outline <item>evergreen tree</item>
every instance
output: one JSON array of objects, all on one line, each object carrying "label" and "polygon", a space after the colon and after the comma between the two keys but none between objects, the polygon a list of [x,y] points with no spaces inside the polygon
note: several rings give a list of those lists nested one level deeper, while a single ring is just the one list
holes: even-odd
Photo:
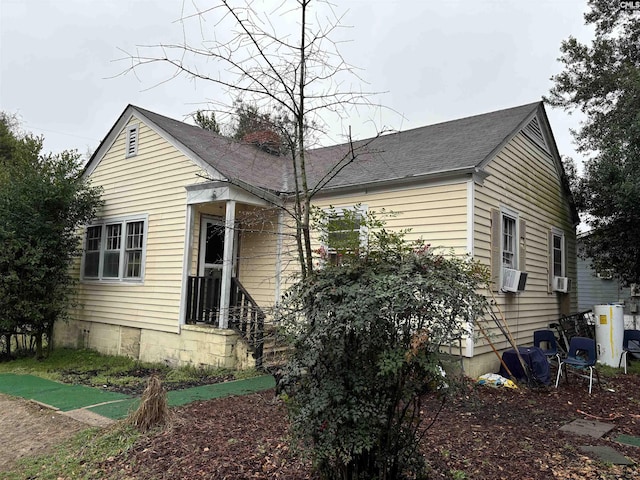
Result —
[{"label": "evergreen tree", "polygon": [[100,191],[86,183],[81,177],[82,168],[79,153],[66,151],[58,155],[42,154],[42,138],[18,133],[10,117],[0,113],[0,246],[0,333],[4,338],[5,353],[9,353],[11,334],[31,334],[35,342],[37,356],[43,356],[43,340],[50,337],[55,321],[65,318],[71,303],[72,287],[74,283],[69,271],[73,258],[79,254],[81,244],[77,233],[79,228],[93,218],[100,203]]},{"label": "evergreen tree", "polygon": [[580,152],[591,154],[585,165],[584,176],[575,183],[577,203],[592,231],[586,239],[586,255],[591,258],[595,269],[613,269],[625,283],[640,283],[640,13],[632,9],[628,2],[612,2],[608,0],[589,0],[590,11],[585,14],[586,23],[595,27],[595,37],[589,46],[572,37],[562,42],[560,62],[564,65],[564,71],[552,77],[554,84],[547,101],[566,110],[581,110],[587,118],[578,131],[574,133]]},{"label": "evergreen tree", "polygon": [[200,110],[198,110],[193,117],[194,121],[199,127],[217,134],[220,134],[220,126],[217,121],[215,117],[214,111],[209,114]]}]

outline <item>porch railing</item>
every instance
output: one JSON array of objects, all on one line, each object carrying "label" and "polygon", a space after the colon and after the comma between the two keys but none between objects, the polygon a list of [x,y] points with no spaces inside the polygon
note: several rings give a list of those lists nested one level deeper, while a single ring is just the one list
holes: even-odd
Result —
[{"label": "porch railing", "polygon": [[187,286],[187,297],[186,324],[193,324],[200,323],[217,325],[219,318],[220,299],[221,289],[221,279],[207,276],[189,276]]},{"label": "porch railing", "polygon": [[265,315],[256,302],[242,285],[236,278],[232,278],[231,285],[230,311],[229,318],[229,327],[239,332],[247,341],[253,350],[253,355],[256,360],[256,367],[260,367],[262,364],[264,341],[264,325]]},{"label": "porch railing", "polygon": [[[261,366],[264,342],[264,325],[265,315],[253,298],[236,278],[232,278],[231,285],[229,319],[228,326],[242,335],[253,351],[253,355],[256,360],[256,366]],[[200,323],[217,326],[219,320],[221,288],[221,278],[198,276],[189,276],[187,286],[186,324],[195,324]]]}]

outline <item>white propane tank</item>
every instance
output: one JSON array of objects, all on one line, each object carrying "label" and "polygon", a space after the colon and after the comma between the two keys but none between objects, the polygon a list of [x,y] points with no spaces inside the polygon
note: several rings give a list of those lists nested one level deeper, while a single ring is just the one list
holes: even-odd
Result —
[{"label": "white propane tank", "polygon": [[618,367],[622,350],[624,330],[624,309],[622,305],[594,305],[595,325],[595,331],[597,351],[597,358],[599,363],[614,367]]}]

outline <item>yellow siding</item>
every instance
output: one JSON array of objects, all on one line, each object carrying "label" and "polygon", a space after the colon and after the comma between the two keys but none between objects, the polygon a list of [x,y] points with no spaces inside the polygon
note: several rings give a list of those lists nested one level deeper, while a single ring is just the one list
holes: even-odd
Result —
[{"label": "yellow siding", "polygon": [[[559,317],[561,294],[548,293],[548,265],[549,257],[548,232],[553,226],[562,229],[565,233],[567,264],[567,276],[573,279],[573,289],[571,293],[570,308],[572,312],[577,311],[575,284],[576,270],[575,230],[572,224],[570,207],[563,193],[559,174],[551,158],[520,133],[510,141],[485,169],[489,174],[482,185],[476,185],[474,232],[474,257],[490,267],[491,249],[491,210],[505,206],[517,211],[526,222],[526,269],[528,276],[526,290],[518,295],[506,294],[496,294],[500,308],[508,321],[511,332],[519,344],[531,344],[534,329],[548,328],[549,323]],[[505,348],[510,346],[498,330],[492,330],[496,337],[492,339],[498,348]],[[482,342],[477,345],[476,354],[488,352],[490,348]]]},{"label": "yellow siding", "polygon": [[467,198],[466,182],[462,181],[456,183],[374,192],[316,200],[313,204],[321,208],[336,207],[348,207],[358,204],[366,205],[369,211],[379,212],[383,210],[397,212],[398,216],[386,218],[386,227],[392,230],[412,229],[406,238],[410,241],[421,239],[435,247],[454,249],[455,253],[463,254],[466,250],[467,240],[466,221],[467,210],[466,206]]},{"label": "yellow siding", "polygon": [[[412,229],[405,238],[410,241],[421,239],[434,247],[448,250],[452,249],[457,254],[465,254],[467,247],[467,183],[461,180],[457,182],[428,186],[408,187],[389,190],[379,190],[321,198],[314,201],[314,206],[321,208],[335,208],[350,207],[360,204],[379,214],[383,210],[396,212],[397,216],[386,218],[386,227],[391,230]],[[283,281],[290,281],[293,274],[298,271],[295,241],[285,237],[283,244]],[[287,225],[287,231],[294,233],[294,227],[289,218]],[[317,236],[314,241],[314,248],[319,246]]]},{"label": "yellow siding", "polygon": [[261,308],[266,309],[274,305],[276,286],[276,272],[278,232],[278,211],[266,209],[247,209],[238,216],[240,231],[240,241],[238,277],[240,281]]},{"label": "yellow siding", "polygon": [[181,290],[186,211],[186,185],[197,183],[200,169],[160,136],[134,117],[129,124],[139,124],[138,154],[125,159],[125,143],[126,129],[122,131],[91,175],[91,184],[103,187],[105,206],[99,217],[118,217],[128,215],[148,215],[148,225],[144,280],[141,284],[129,283],[106,283],[86,281],[79,286],[78,298],[80,305],[75,315],[80,320],[92,321],[165,331],[178,331]]}]

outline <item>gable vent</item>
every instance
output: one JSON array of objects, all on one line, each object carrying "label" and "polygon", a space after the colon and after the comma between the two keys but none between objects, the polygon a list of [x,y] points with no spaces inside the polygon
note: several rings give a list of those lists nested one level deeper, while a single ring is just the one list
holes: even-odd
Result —
[{"label": "gable vent", "polygon": [[128,126],[127,132],[126,157],[134,156],[137,154],[138,142],[138,125]]},{"label": "gable vent", "polygon": [[523,128],[523,133],[530,139],[544,150],[547,152],[550,152],[547,145],[539,123],[537,117],[535,117]]}]

